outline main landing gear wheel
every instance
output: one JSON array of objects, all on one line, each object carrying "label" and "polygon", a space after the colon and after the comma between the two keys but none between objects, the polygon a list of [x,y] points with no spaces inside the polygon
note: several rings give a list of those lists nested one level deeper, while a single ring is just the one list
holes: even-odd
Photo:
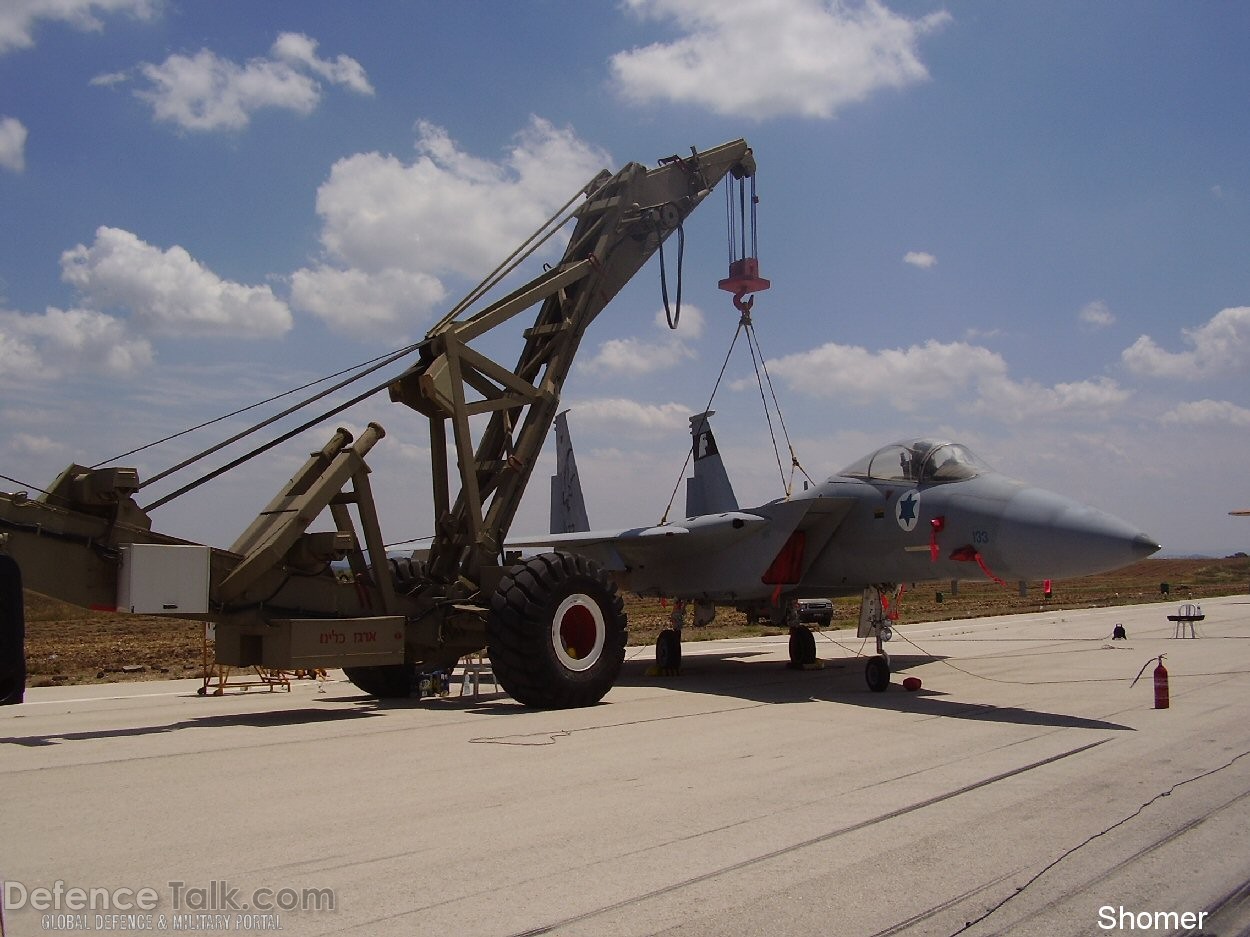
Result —
[{"label": "main landing gear wheel", "polygon": [[868,660],[865,670],[865,676],[869,689],[874,692],[885,692],[890,683],[891,670],[888,658],[882,654],[878,654]]},{"label": "main landing gear wheel", "polygon": [[665,629],[659,633],[655,647],[656,669],[662,674],[677,674],[682,664],[682,648],[680,632],[673,629]]},{"label": "main landing gear wheel", "polygon": [[799,626],[790,628],[788,647],[789,653],[789,666],[793,669],[801,669],[815,664],[817,654],[814,634],[806,627]]},{"label": "main landing gear wheel", "polygon": [[589,559],[571,554],[555,552],[540,555],[507,570],[491,598],[488,626],[488,651],[494,672],[506,692],[523,705],[551,709],[589,706],[599,702],[615,683],[624,659],[627,628],[623,602],[605,572]]}]

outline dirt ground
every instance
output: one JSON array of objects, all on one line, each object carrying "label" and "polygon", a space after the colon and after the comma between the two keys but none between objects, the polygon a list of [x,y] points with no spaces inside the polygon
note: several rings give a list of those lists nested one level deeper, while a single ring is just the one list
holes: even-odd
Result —
[{"label": "dirt ground", "polygon": [[[43,686],[200,676],[203,665],[203,625],[196,622],[89,611],[28,591],[26,597],[28,686]],[[1043,608],[1064,609],[1148,603],[1177,604],[1212,596],[1250,593],[1250,557],[1225,559],[1149,559],[1109,574],[1054,582],[1051,599],[1043,598],[1041,583],[1030,583],[1027,595],[1021,598],[1016,584],[1005,587],[988,582],[960,583],[957,594],[952,595],[949,582],[916,583],[909,587],[902,600],[900,624],[1035,611]],[[632,646],[652,644],[668,620],[671,607],[656,600],[625,596]],[[743,614],[722,609],[714,622],[704,628],[685,627],[684,639],[696,640],[783,633],[769,624],[749,626]],[[859,597],[836,598],[833,628],[856,627]]]}]

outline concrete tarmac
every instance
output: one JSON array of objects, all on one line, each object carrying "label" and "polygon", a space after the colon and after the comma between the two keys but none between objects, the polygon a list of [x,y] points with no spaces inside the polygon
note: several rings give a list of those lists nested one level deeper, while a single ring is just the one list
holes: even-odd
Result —
[{"label": "concrete tarmac", "polygon": [[[418,702],[377,703],[343,680],[199,698],[196,681],[31,689],[24,705],[0,708],[0,876],[6,878],[5,936],[143,929],[151,933],[254,933],[279,926],[285,935],[512,937],[523,935],[951,935],[1250,934],[1250,596],[1206,599],[1197,639],[1175,639],[1169,604],[902,626],[889,646],[896,673],[888,693],[869,693],[853,631],[817,636],[823,670],[789,671],[784,638],[688,643],[681,677],[647,677],[651,649],[631,649],[621,682],[597,708],[533,712],[494,692]],[[1155,710],[1151,674],[1160,653],[1170,674],[1171,709]],[[1117,621],[1126,625],[1128,641],[1108,640]],[[920,692],[902,690],[906,675],[922,679]]]}]

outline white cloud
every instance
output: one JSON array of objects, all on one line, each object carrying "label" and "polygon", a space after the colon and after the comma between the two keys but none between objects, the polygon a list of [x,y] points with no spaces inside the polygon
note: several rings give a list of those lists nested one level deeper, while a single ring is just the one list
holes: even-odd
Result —
[{"label": "white cloud", "polygon": [[926,252],[909,251],[903,256],[903,262],[922,269],[927,269],[931,268],[937,264],[937,259],[933,254]]},{"label": "white cloud", "polygon": [[412,273],[392,268],[370,273],[357,269],[340,270],[322,265],[312,269],[302,269],[292,274],[291,303],[295,308],[315,315],[336,331],[358,337],[370,337],[404,332],[427,321],[433,308],[445,298],[446,291],[436,278],[420,272]]},{"label": "white cloud", "polygon": [[833,343],[768,362],[769,371],[800,392],[819,398],[834,398],[864,404],[884,401],[905,414],[917,411],[930,404],[953,405],[1006,422],[1061,416],[1100,417],[1127,401],[1131,394],[1109,378],[1063,383],[1049,387],[1030,381],[1019,382],[1010,378],[1007,362],[995,351],[962,342],[945,343],[930,340],[921,345],[873,352],[864,348]]},{"label": "white cloud", "polygon": [[209,50],[202,50],[193,56],[172,55],[159,65],[142,64],[139,71],[150,83],[150,88],[137,90],[135,95],[152,105],[156,119],[172,122],[187,130],[238,130],[248,125],[253,111],[266,107],[286,108],[301,114],[311,113],[320,100],[319,87],[314,80],[279,62],[254,60],[243,67],[221,58]]},{"label": "white cloud", "polygon": [[1131,393],[1109,378],[1059,383],[1049,387],[1032,381],[1016,382],[1003,375],[997,375],[979,383],[979,399],[972,409],[1006,422],[1022,422],[1053,417],[1079,417],[1089,419],[1104,419],[1112,415],[1131,397]]},{"label": "white cloud", "polygon": [[1181,378],[1194,380],[1250,368],[1250,307],[1225,308],[1200,327],[1182,330],[1184,341],[1193,347],[1190,351],[1171,352],[1161,348],[1149,335],[1142,335],[1120,355],[1130,372],[1145,376]]},{"label": "white cloud", "polygon": [[19,173],[25,169],[25,145],[28,134],[27,128],[16,118],[8,117],[1,117],[0,122],[0,166]]},{"label": "white cloud", "polygon": [[10,437],[7,448],[19,452],[40,455],[54,454],[63,451],[67,448],[64,442],[54,440],[48,437],[19,432]]},{"label": "white cloud", "polygon": [[0,375],[22,378],[52,378],[81,371],[102,372],[115,375],[128,375],[148,365],[153,361],[152,347],[146,339],[129,336],[124,321],[94,310],[49,308],[43,315],[0,313]]},{"label": "white cloud", "polygon": [[233,335],[247,337],[268,337],[283,334],[291,327],[292,319],[286,304],[276,298],[268,286],[248,286],[224,280],[200,264],[183,247],[175,246],[163,251],[120,229],[101,226],[91,247],[80,244],[61,255],[62,278],[80,291],[87,307],[129,309],[132,321],[152,332],[175,335]]},{"label": "white cloud", "polygon": [[969,343],[980,340],[1000,337],[1003,333],[1002,329],[997,328],[987,329],[983,329],[976,327],[968,327],[964,333],[964,341]]},{"label": "white cloud", "polygon": [[1220,427],[1250,427],[1250,410],[1227,401],[1205,399],[1199,401],[1180,404],[1160,417],[1162,422],[1170,424],[1191,425],[1208,425]]},{"label": "white cloud", "polygon": [[499,163],[462,153],[443,129],[424,121],[418,124],[417,157],[411,164],[376,152],[357,154],[338,161],[317,193],[317,209],[323,221],[322,242],[331,258],[365,271],[398,270],[441,277],[452,272],[476,280],[510,253],[609,162],[606,154],[579,139],[571,129],[560,129],[534,116]]},{"label": "white cloud", "polygon": [[271,49],[275,57],[290,64],[304,67],[328,81],[345,86],[358,93],[372,95],[374,91],[360,62],[342,53],[333,60],[319,59],[316,54],[318,42],[305,35],[296,33],[281,33]]},{"label": "white cloud", "polygon": [[813,396],[842,398],[860,402],[884,400],[901,411],[912,411],[927,402],[967,396],[978,379],[1006,377],[1007,364],[996,352],[962,342],[944,343],[930,340],[923,345],[873,352],[861,347],[828,343],[811,350],[783,357],[768,363],[770,373],[785,380],[796,390]]},{"label": "white cloud", "polygon": [[683,304],[677,330],[670,330],[667,323],[667,315],[663,309],[657,312],[652,324],[666,337],[655,341],[648,341],[634,337],[611,339],[602,343],[594,356],[578,363],[578,368],[584,372],[620,374],[636,376],[669,369],[696,356],[695,352],[683,339],[698,339],[704,331],[705,317],[699,308],[688,304]]},{"label": "white cloud", "polygon": [[[148,85],[135,91],[136,96],[152,105],[155,117],[192,131],[239,130],[247,126],[254,112],[264,108],[288,109],[302,115],[310,114],[320,102],[322,86],[317,77],[344,86],[360,94],[374,93],[360,63],[344,54],[331,61],[316,57],[317,41],[301,34],[283,32],[274,43],[270,58],[253,58],[242,66],[205,48],[193,55],[172,54],[161,64],[142,63],[137,69]],[[112,85],[128,79],[124,72],[97,76],[93,84]]]},{"label": "white cloud", "polygon": [[655,328],[670,336],[677,336],[688,339],[697,340],[703,335],[706,323],[706,317],[700,308],[689,303],[684,303],[679,310],[673,310],[677,318],[676,329],[670,329],[668,323],[668,313],[662,308],[657,311],[653,320]]},{"label": "white cloud", "polygon": [[626,0],[626,5],[645,18],[674,21],[683,35],[677,39],[619,53],[611,58],[611,71],[628,99],[638,103],[663,100],[697,104],[721,115],[759,119],[786,115],[825,118],[883,88],[899,88],[927,79],[928,73],[917,53],[918,40],[952,19],[944,10],[913,21],[894,13],[877,1],[774,0],[769,3],[726,3],[721,0]]},{"label": "white cloud", "polygon": [[162,0],[5,0],[0,5],[0,55],[15,49],[28,48],[34,45],[33,29],[36,22],[42,20],[65,22],[77,29],[87,31],[100,31],[104,26],[97,14],[126,13],[140,19],[147,19],[153,16],[162,4]]},{"label": "white cloud", "polygon": [[40,365],[39,357],[34,345],[22,336],[20,326],[22,319],[17,313],[0,313],[0,377],[25,377],[34,376],[38,373]]},{"label": "white cloud", "polygon": [[[459,275],[475,280],[514,250],[608,162],[608,156],[578,139],[570,129],[561,130],[534,116],[502,160],[496,163],[461,152],[443,129],[423,121],[417,125],[417,157],[411,164],[377,153],[357,154],[339,161],[318,191],[317,207],[323,223],[321,238],[328,260],[292,274],[291,303],[297,309],[316,315],[337,331],[367,337],[406,334],[424,323],[448,294],[441,277]],[[300,44],[288,37],[286,54],[299,55]]]},{"label": "white cloud", "polygon": [[1116,318],[1105,301],[1097,300],[1085,305],[1078,313],[1078,319],[1085,325],[1092,328],[1106,328],[1115,323]]},{"label": "white cloud", "polygon": [[573,402],[568,405],[578,416],[578,421],[583,425],[608,424],[614,430],[681,430],[687,428],[690,411],[686,405],[677,403],[647,404],[622,398],[600,398]]},{"label": "white cloud", "polygon": [[687,346],[675,341],[668,344],[645,342],[636,338],[610,339],[602,344],[593,358],[579,363],[578,368],[584,371],[631,375],[637,376],[671,368],[683,361],[694,358],[694,352]]}]

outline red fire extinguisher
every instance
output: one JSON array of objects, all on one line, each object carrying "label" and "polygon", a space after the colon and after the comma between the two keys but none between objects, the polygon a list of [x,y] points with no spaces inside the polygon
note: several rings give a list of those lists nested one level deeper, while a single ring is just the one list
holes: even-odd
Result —
[{"label": "red fire extinguisher", "polygon": [[1154,709],[1167,709],[1170,705],[1168,673],[1163,664],[1163,655],[1159,655],[1158,664],[1153,673],[1154,681]]}]

